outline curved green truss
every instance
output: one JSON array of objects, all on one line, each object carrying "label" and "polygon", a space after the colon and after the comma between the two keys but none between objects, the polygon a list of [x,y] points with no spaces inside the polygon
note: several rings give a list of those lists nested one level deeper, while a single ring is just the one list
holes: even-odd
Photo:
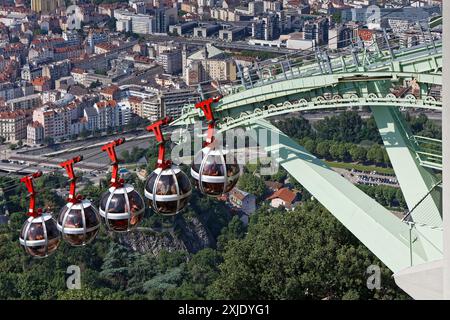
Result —
[{"label": "curved green truss", "polygon": [[[293,59],[260,66],[255,71],[258,81],[244,80],[239,84],[221,91],[225,96],[214,108],[220,132],[237,127],[268,130],[279,134],[280,139],[278,143],[263,148],[278,155],[276,160],[359,239],[393,271],[398,272],[410,266],[421,264],[442,258],[442,223],[439,180],[433,170],[442,168],[442,156],[426,149],[431,142],[438,145],[441,141],[432,141],[412,135],[399,110],[406,108],[442,110],[442,102],[429,94],[431,85],[442,85],[442,42],[437,42],[432,45],[428,44],[391,52],[383,51],[358,53],[358,64],[349,55],[329,59],[328,70],[319,60],[299,64]],[[327,110],[358,107],[366,106],[371,108],[384,143],[409,208],[411,221],[403,221],[293,141],[264,119],[279,115],[312,110]],[[391,85],[403,85],[412,79],[420,85],[419,97],[409,95],[398,97],[390,92]],[[190,125],[199,120],[199,112],[191,105],[186,105],[182,114],[172,125]]]}]

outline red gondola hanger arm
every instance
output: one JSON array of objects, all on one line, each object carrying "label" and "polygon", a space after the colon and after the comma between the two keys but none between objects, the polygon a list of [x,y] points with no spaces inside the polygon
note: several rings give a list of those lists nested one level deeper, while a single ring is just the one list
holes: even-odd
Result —
[{"label": "red gondola hanger arm", "polygon": [[218,96],[206,99],[195,104],[195,108],[200,109],[202,110],[207,120],[208,126],[206,145],[207,145],[213,142],[214,138],[215,122],[215,120],[212,108],[212,104],[220,101],[220,99],[224,96],[220,95]]},{"label": "red gondola hanger arm", "polygon": [[160,168],[164,169],[168,168],[172,164],[171,160],[166,160],[165,157],[165,141],[164,136],[161,129],[163,125],[167,125],[171,123],[172,121],[172,117],[164,117],[166,118],[161,119],[146,127],[147,132],[148,131],[152,131],[155,135],[155,137],[157,141],[158,149],[158,156],[157,167]]},{"label": "red gondola hanger arm", "polygon": [[83,198],[80,197],[82,196],[76,196],[76,182],[77,178],[75,175],[73,167],[74,164],[79,162],[83,159],[82,156],[78,156],[74,158],[66,161],[59,164],[61,167],[65,169],[69,177],[70,185],[70,189],[68,201],[72,203],[76,203]]},{"label": "red gondola hanger arm", "polygon": [[28,216],[33,217],[37,217],[41,215],[42,211],[41,209],[36,209],[35,207],[36,203],[35,196],[36,194],[33,183],[33,179],[37,178],[43,175],[41,171],[38,171],[30,175],[24,177],[19,180],[24,183],[29,193],[30,200],[29,205]]},{"label": "red gondola hanger arm", "polygon": [[111,186],[112,186],[117,188],[122,186],[123,184],[123,180],[118,178],[118,159],[116,154],[115,147],[124,143],[126,139],[122,138],[121,138],[104,145],[102,148],[102,151],[106,151],[112,163],[112,167]]}]

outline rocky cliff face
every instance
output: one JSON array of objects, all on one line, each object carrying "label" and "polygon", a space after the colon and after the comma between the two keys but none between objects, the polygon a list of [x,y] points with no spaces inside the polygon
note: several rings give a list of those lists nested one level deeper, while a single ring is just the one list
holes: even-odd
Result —
[{"label": "rocky cliff face", "polygon": [[162,249],[170,252],[175,251],[185,251],[191,253],[195,253],[202,249],[215,246],[215,240],[209,231],[196,216],[190,216],[188,217],[178,217],[173,230],[163,231],[159,232],[148,228],[138,228],[136,231],[125,234],[119,236],[119,242],[123,245],[141,253],[150,252],[157,256]]}]

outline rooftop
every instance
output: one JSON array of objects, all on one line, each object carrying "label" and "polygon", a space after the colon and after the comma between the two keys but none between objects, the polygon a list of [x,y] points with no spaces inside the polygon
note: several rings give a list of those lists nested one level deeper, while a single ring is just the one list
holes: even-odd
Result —
[{"label": "rooftop", "polygon": [[46,77],[38,77],[36,78],[32,81],[32,84],[35,86],[42,86],[50,79]]},{"label": "rooftop", "polygon": [[282,200],[287,204],[289,205],[293,203],[296,197],[296,193],[292,191],[287,188],[282,188],[278,190],[273,194],[266,199],[266,200],[270,200],[278,198]]},{"label": "rooftop", "polygon": [[237,188],[233,188],[230,192],[230,196],[233,196],[242,201],[243,200],[250,194]]},{"label": "rooftop", "polygon": [[112,95],[119,91],[120,90],[118,86],[114,85],[113,85],[106,87],[101,90],[100,92],[103,94]]},{"label": "rooftop", "polygon": [[114,100],[109,100],[105,101],[100,101],[95,104],[97,107],[98,108],[104,108],[110,106],[108,107],[113,107],[117,106],[117,102]]},{"label": "rooftop", "polygon": [[[202,60],[206,58],[209,59],[216,58],[220,57],[223,53],[223,51],[217,48],[210,44],[207,44],[206,47],[201,49],[197,51],[193,54],[188,57],[188,59],[195,60]],[[205,50],[207,54],[207,57],[205,57]]]}]

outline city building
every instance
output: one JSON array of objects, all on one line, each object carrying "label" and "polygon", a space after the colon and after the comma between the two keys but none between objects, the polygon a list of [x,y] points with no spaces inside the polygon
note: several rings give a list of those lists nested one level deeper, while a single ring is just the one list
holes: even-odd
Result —
[{"label": "city building", "polygon": [[32,94],[34,91],[33,87],[29,84],[27,83],[20,83],[2,82],[4,83],[0,83],[0,99],[7,101],[13,99],[24,96],[25,95]]},{"label": "city building", "polygon": [[83,46],[79,45],[74,45],[76,46],[69,46],[58,48],[54,48],[54,60],[56,61],[68,59],[77,59],[81,57],[85,52],[85,48]]},{"label": "city building", "polygon": [[164,8],[159,8],[155,9],[154,14],[155,23],[152,32],[155,33],[161,33],[166,34],[169,30],[169,26],[172,25],[176,24],[178,19],[178,14],[177,9],[173,7],[169,8],[166,8],[162,7]]},{"label": "city building", "polygon": [[270,205],[275,208],[277,208],[281,206],[285,208],[287,209],[285,210],[291,210],[296,207],[297,201],[297,194],[294,192],[285,187],[278,190],[271,195],[266,200],[270,201]]},{"label": "city building", "polygon": [[206,46],[193,54],[187,57],[185,61],[186,66],[182,66],[185,70],[185,80],[188,85],[194,84],[210,80],[225,81],[232,81],[236,80],[236,66],[234,60],[226,55],[224,52],[210,44],[207,44]]},{"label": "city building", "polygon": [[35,121],[27,125],[27,144],[32,145],[40,144],[43,143],[44,139],[44,131],[43,127],[39,122]]},{"label": "city building", "polygon": [[145,99],[142,101],[142,108],[141,113],[143,118],[149,119],[151,121],[155,121],[162,117],[162,112],[161,108],[162,108],[160,100],[156,97],[155,98],[151,98]]},{"label": "city building", "polygon": [[149,120],[154,121],[165,116],[170,116],[177,119],[181,115],[184,105],[198,102],[199,98],[198,93],[192,90],[184,89],[179,89],[177,90],[167,90],[161,91],[153,97],[142,100],[142,117],[149,119]]},{"label": "city building", "polygon": [[169,32],[171,35],[178,36],[183,36],[189,33],[193,33],[191,32],[198,26],[198,22],[194,21],[188,21],[190,22],[180,23],[182,24],[173,25],[169,26]]},{"label": "city building", "polygon": [[309,50],[315,47],[317,41],[313,40],[305,40],[304,38],[304,34],[301,32],[293,32],[295,33],[290,33],[287,37],[286,43],[286,47],[289,49],[302,50]]},{"label": "city building", "polygon": [[81,41],[80,36],[76,30],[65,30],[67,31],[63,31],[63,38],[69,46],[76,45],[80,45]]},{"label": "city building", "polygon": [[42,92],[47,91],[51,89],[51,82],[49,78],[47,77],[42,77],[44,76],[36,78],[31,82],[33,86],[35,91]]},{"label": "city building", "polygon": [[107,100],[118,100],[119,98],[120,93],[120,89],[119,87],[115,85],[111,85],[111,86],[106,87],[101,90],[100,93],[106,101]]},{"label": "city building", "polygon": [[131,110],[132,113],[138,116],[143,118],[144,117],[143,110],[143,101],[144,99],[139,97],[133,96],[129,96],[127,100],[129,103]]},{"label": "city building", "polygon": [[247,28],[245,27],[234,27],[227,29],[223,29],[219,31],[219,38],[222,40],[231,42],[240,40],[246,37],[247,35]]},{"label": "city building", "polygon": [[95,45],[102,43],[108,42],[109,36],[108,38],[108,34],[105,31],[101,30],[95,30],[91,29],[89,32],[89,33],[86,40],[89,47],[94,48]]},{"label": "city building", "polygon": [[4,112],[0,112],[0,137],[4,138],[6,142],[16,143],[26,138],[26,116],[23,111],[17,110],[19,111]]},{"label": "city building", "polygon": [[128,3],[131,8],[134,9],[135,12],[139,14],[143,14],[146,13],[146,2],[141,0],[130,0],[129,3]]},{"label": "city building", "polygon": [[70,60],[66,59],[67,60],[58,61],[53,63],[47,64],[42,67],[42,76],[45,77],[49,78],[51,82],[51,86],[54,87],[55,81],[70,74],[71,66]]},{"label": "city building", "polygon": [[280,35],[280,23],[279,16],[274,12],[269,12],[263,16],[255,17],[252,23],[252,37],[256,39],[263,40],[272,40],[277,39]]},{"label": "city building", "polygon": [[[133,33],[140,34],[149,34],[153,33],[155,26],[155,18],[148,15],[141,14],[137,14],[132,16],[131,23],[131,28]],[[124,20],[119,20],[122,21]]]},{"label": "city building", "polygon": [[34,94],[27,95],[13,99],[8,100],[7,103],[8,107],[13,111],[20,110],[30,110],[40,106],[42,103],[41,95],[38,93]]},{"label": "city building", "polygon": [[197,92],[192,90],[186,89],[182,89],[180,90],[168,90],[161,92],[158,96],[162,112],[162,116],[169,116],[175,118],[180,117],[182,112],[184,105],[195,103],[199,101],[199,96]]},{"label": "city building", "polygon": [[328,45],[330,49],[340,49],[348,46],[351,44],[353,36],[353,30],[345,25],[341,25],[329,30],[329,41]]},{"label": "city building", "polygon": [[194,37],[202,38],[206,38],[211,37],[216,34],[218,33],[221,28],[220,25],[216,24],[209,24],[207,25],[199,26],[194,28],[193,33]]},{"label": "city building", "polygon": [[55,11],[61,4],[62,2],[59,0],[31,0],[31,10],[38,13],[51,13]]},{"label": "city building", "polygon": [[230,192],[228,198],[229,201],[231,205],[243,211],[244,213],[249,214],[253,213],[256,209],[256,197],[253,195],[237,188],[233,188]]},{"label": "city building", "polygon": [[180,49],[173,49],[175,50],[170,50],[160,53],[157,59],[159,63],[163,66],[164,71],[169,74],[178,74],[182,72],[182,54]]},{"label": "city building", "polygon": [[324,45],[328,44],[329,38],[329,18],[321,18],[316,20],[306,22],[303,29],[304,35],[304,40],[311,40],[315,41],[316,45]]},{"label": "city building", "polygon": [[104,43],[99,43],[94,46],[94,53],[97,54],[105,54],[114,50],[118,48],[118,46],[111,43],[106,42]]},{"label": "city building", "polygon": [[33,122],[38,122],[43,128],[43,134],[44,138],[52,138],[56,140],[61,139],[67,138],[70,134],[70,127],[72,116],[72,110],[67,107],[60,107],[53,103],[47,103],[33,111]]},{"label": "city building", "polygon": [[90,131],[104,131],[110,128],[116,128],[125,126],[131,119],[132,109],[130,105],[127,101],[118,103],[114,100],[103,100],[96,103],[93,106],[89,106],[84,109],[84,118],[86,121],[86,129]]},{"label": "city building", "polygon": [[28,63],[24,65],[21,70],[21,79],[25,80],[29,82],[38,77],[42,76],[42,67],[31,67]]},{"label": "city building", "polygon": [[81,84],[85,83],[87,72],[88,71],[78,68],[73,68],[71,72],[71,76],[73,77],[75,83],[79,83]]}]

